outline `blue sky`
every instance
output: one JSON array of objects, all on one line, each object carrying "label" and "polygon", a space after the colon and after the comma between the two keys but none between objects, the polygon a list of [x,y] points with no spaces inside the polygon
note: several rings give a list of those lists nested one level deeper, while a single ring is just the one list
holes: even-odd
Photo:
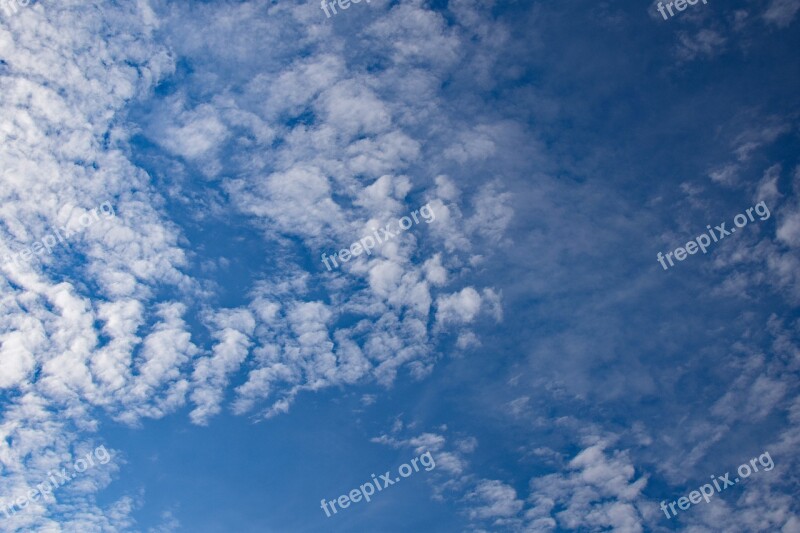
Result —
[{"label": "blue sky", "polygon": [[[363,1],[328,17],[316,1],[41,1],[0,10],[0,398],[0,508],[0,530],[12,532],[491,532],[800,531],[797,471],[800,442],[800,64],[800,0],[700,1],[664,21],[655,2]],[[429,451],[436,464],[328,517],[320,506]],[[775,465],[667,518],[661,508],[767,452]],[[656,258],[666,254],[762,202],[769,212],[665,271]],[[321,260],[425,206],[435,215],[329,271]],[[103,445],[112,460],[77,472],[76,460]],[[61,468],[75,476],[43,498],[36,488]],[[49,252],[37,246],[61,227],[81,228]],[[112,215],[81,219],[105,202],[114,207]]]}]

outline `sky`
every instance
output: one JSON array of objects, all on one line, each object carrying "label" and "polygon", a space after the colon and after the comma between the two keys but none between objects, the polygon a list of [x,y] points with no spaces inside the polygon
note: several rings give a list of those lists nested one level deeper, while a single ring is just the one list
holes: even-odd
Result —
[{"label": "sky", "polygon": [[371,0],[333,5],[291,0],[0,0],[0,532],[289,532],[800,532],[800,90],[800,0],[597,1]]}]

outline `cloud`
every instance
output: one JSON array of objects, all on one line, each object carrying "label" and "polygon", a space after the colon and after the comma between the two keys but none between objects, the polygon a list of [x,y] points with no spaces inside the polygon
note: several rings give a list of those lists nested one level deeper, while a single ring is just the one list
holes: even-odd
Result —
[{"label": "cloud", "polygon": [[518,499],[515,489],[497,480],[482,480],[473,491],[466,496],[471,501],[469,513],[471,518],[486,519],[515,517],[523,508],[524,502]]},{"label": "cloud", "polygon": [[[567,46],[555,72],[547,63],[544,30],[523,43],[505,23],[492,21],[498,5],[459,0],[440,10],[412,1],[371,6],[381,14],[353,26],[326,24],[316,5],[285,3],[164,3],[103,6],[76,2],[31,6],[0,29],[3,104],[0,257],[19,249],[84,210],[110,198],[118,216],[94,225],[55,255],[24,265],[3,266],[0,381],[5,397],[0,444],[4,498],[23,490],[99,430],[101,415],[133,425],[186,408],[191,423],[208,424],[225,408],[260,419],[286,413],[302,393],[374,382],[389,387],[399,376],[423,379],[454,345],[463,351],[482,344],[505,359],[501,344],[477,336],[482,320],[508,321],[530,353],[509,372],[527,374],[496,402],[511,417],[530,419],[546,404],[559,431],[568,425],[563,410],[592,407],[591,416],[615,418],[620,404],[663,395],[664,390],[688,398],[696,381],[709,388],[703,363],[719,356],[682,343],[704,328],[717,339],[728,332],[712,319],[696,326],[663,317],[697,317],[696,307],[674,304],[679,289],[650,294],[658,280],[637,265],[654,222],[632,190],[599,184],[602,152],[573,113],[598,103],[555,100],[552,79],[569,69],[587,76],[586,54]],[[543,457],[552,474],[535,473],[527,495],[517,480],[474,468],[477,439],[437,429],[403,437],[398,432],[379,437],[384,444],[436,451],[436,498],[453,497],[476,528],[520,530],[564,529],[642,531],[651,518],[641,496],[647,477],[636,464],[649,453],[595,437],[566,465],[554,448],[517,449],[525,457]],[[792,306],[800,297],[797,211],[779,162],[764,163],[763,150],[792,130],[789,119],[740,114],[748,128],[720,126],[716,133],[730,154],[695,171],[712,177],[701,187],[681,177],[695,207],[708,208],[707,192],[718,185],[775,203],[773,222],[757,227],[698,267],[704,274],[725,273],[725,302],[745,300],[770,288],[776,300]],[[774,354],[751,344],[723,371],[732,390],[707,389],[705,415],[675,436],[632,424],[630,436],[670,453],[663,474],[671,480],[682,460],[697,469],[742,418],[765,425],[778,415],[795,416],[791,324],[768,323]],[[93,480],[86,491],[18,518],[23,529],[130,530],[140,498],[125,497],[110,505],[97,505],[92,496],[108,484],[113,470]],[[330,273],[318,261],[322,251],[338,250],[428,202],[437,217]],[[743,496],[746,527],[793,527],[792,505],[773,487]],[[715,26],[679,34],[678,54],[684,61],[716,57],[734,41]],[[558,166],[545,156],[560,136],[553,124],[571,123],[592,156],[558,153]],[[796,14],[796,2],[773,0],[764,17],[771,25],[787,26]],[[717,301],[715,311],[753,337],[765,324],[751,321],[755,308],[731,318]],[[512,16],[524,27],[544,27],[554,14],[538,7]],[[777,439],[787,456],[797,445],[795,422]],[[668,373],[646,358],[651,352],[675,358]],[[700,280],[712,299],[720,282],[711,276]],[[624,17],[603,10],[603,24],[620,24]],[[171,515],[153,531],[180,528]],[[508,280],[495,281],[496,266],[508,268]],[[603,79],[616,70],[600,61]],[[703,514],[693,526],[715,523]],[[608,96],[601,83],[590,92]]]},{"label": "cloud", "polygon": [[[182,404],[186,386],[181,367],[195,355],[186,324],[180,318],[186,306],[166,299],[154,302],[153,294],[169,285],[192,291],[191,281],[179,270],[186,264],[177,229],[158,209],[163,200],[150,187],[150,177],[125,158],[130,132],[117,121],[132,99],[147,94],[162,77],[173,72],[173,61],[166,49],[151,40],[157,21],[144,1],[124,6],[97,6],[69,1],[45,6],[37,2],[8,19],[0,30],[0,46],[4,59],[2,114],[4,118],[0,156],[4,160],[2,226],[0,233],[0,257],[52,232],[86,210],[109,201],[117,216],[101,219],[68,239],[55,253],[25,264],[4,264],[2,332],[2,386],[11,393],[4,399],[1,461],[4,475],[0,498],[5,500],[42,482],[48,470],[70,460],[99,427],[94,408],[104,409],[112,416],[133,423],[143,416],[159,417]],[[106,486],[118,468],[110,464],[90,472],[47,504],[40,502],[15,515],[7,527],[41,531],[59,528],[84,531],[123,530],[132,526],[133,501],[126,496],[104,507],[94,503],[94,494]]]},{"label": "cloud", "polygon": [[214,335],[218,342],[213,349],[213,355],[195,360],[191,399],[197,406],[190,414],[192,421],[197,424],[206,425],[210,416],[218,413],[221,409],[220,405],[223,400],[223,394],[232,373],[238,370],[247,357],[251,343],[250,337],[255,329],[255,320],[252,314],[246,310],[240,309],[227,312],[218,312],[212,319],[217,325],[217,330]]},{"label": "cloud", "polygon": [[800,0],[771,0],[769,5],[763,16],[766,21],[780,28],[788,27],[793,20],[795,15],[800,8]]},{"label": "cloud", "polygon": [[481,306],[481,297],[477,291],[471,287],[467,287],[456,293],[446,296],[442,296],[437,299],[437,321],[444,323],[450,322],[461,323],[469,323],[475,318]]},{"label": "cloud", "polygon": [[526,518],[541,526],[549,525],[549,529],[554,529],[557,523],[559,527],[575,530],[598,531],[607,528],[622,532],[634,533],[644,531],[645,520],[639,508],[642,492],[647,482],[647,477],[636,478],[635,470],[626,453],[618,451],[611,454],[606,453],[607,443],[601,441],[584,449],[567,464],[566,471],[531,479],[531,508],[526,513]]},{"label": "cloud", "polygon": [[166,149],[175,154],[190,159],[198,159],[220,146],[226,138],[230,135],[226,127],[218,117],[214,108],[208,105],[202,105],[197,108],[180,116],[180,126],[168,126],[164,132],[163,144]]},{"label": "cloud", "polygon": [[682,33],[679,36],[680,41],[677,53],[678,57],[684,61],[691,61],[699,57],[711,58],[722,53],[727,42],[727,39],[717,31],[707,28],[703,28],[693,35]]}]

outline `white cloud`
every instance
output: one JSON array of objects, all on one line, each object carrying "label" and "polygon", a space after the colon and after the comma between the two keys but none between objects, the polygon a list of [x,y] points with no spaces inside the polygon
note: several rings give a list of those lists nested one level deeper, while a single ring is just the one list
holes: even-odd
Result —
[{"label": "white cloud", "polygon": [[189,414],[192,421],[197,424],[206,425],[210,416],[218,413],[221,409],[220,405],[231,374],[237,370],[247,357],[251,342],[250,338],[255,328],[255,320],[251,313],[246,310],[219,311],[212,319],[219,329],[213,334],[217,341],[211,356],[198,359],[195,363],[191,400],[198,406]]},{"label": "white cloud", "polygon": [[0,373],[0,388],[11,388],[22,382],[26,381],[35,366],[35,359],[32,354],[24,345],[22,335],[9,334],[0,347],[0,368],[2,368],[2,373]]},{"label": "white cloud", "polygon": [[203,105],[182,115],[180,126],[170,126],[165,129],[163,141],[164,147],[176,154],[189,159],[199,159],[219,147],[229,135],[228,130],[218,117],[214,108],[208,105]]},{"label": "white cloud", "polygon": [[488,519],[513,517],[521,511],[524,505],[523,501],[517,499],[517,494],[514,488],[497,480],[482,480],[477,486],[475,490],[467,495],[467,499],[476,500],[470,503],[469,513],[471,518]]},{"label": "white cloud", "polygon": [[534,523],[555,525],[574,530],[599,531],[606,528],[628,533],[644,532],[644,518],[639,509],[639,500],[643,498],[641,493],[647,482],[646,476],[635,479],[635,470],[626,453],[616,452],[610,455],[605,452],[606,444],[601,441],[586,448],[570,461],[565,472],[548,475],[532,479],[530,500],[534,507],[526,512],[526,517]]},{"label": "white cloud", "polygon": [[763,16],[765,20],[781,28],[789,26],[793,20],[798,10],[800,10],[800,0],[772,0]]},{"label": "white cloud", "polygon": [[681,60],[690,61],[703,56],[710,58],[722,53],[727,42],[726,38],[718,32],[712,29],[706,28],[702,28],[696,34],[692,35],[685,33],[679,33],[680,44],[676,53]]},{"label": "white cloud", "polygon": [[453,322],[456,323],[469,323],[476,317],[481,306],[481,297],[475,289],[471,287],[467,287],[459,292],[449,295],[437,298],[437,321],[443,323]]},{"label": "white cloud", "polygon": [[[430,147],[420,124],[449,127],[449,105],[430,97],[462,57],[461,37],[441,14],[417,4],[395,6],[387,19],[369,25],[362,37],[394,64],[384,72],[368,73],[329,42],[330,32],[309,19],[313,6],[273,5],[265,18],[250,4],[199,6],[191,17],[183,16],[188,7],[172,4],[156,15],[146,1],[110,6],[68,0],[59,4],[31,6],[0,27],[0,47],[4,64],[0,157],[3,161],[0,257],[43,235],[79,211],[110,200],[117,216],[94,224],[57,254],[26,265],[4,265],[3,305],[0,385],[15,393],[3,415],[0,447],[4,469],[16,472],[14,482],[0,488],[1,497],[37,480],[27,458],[67,453],[80,434],[98,429],[95,409],[130,425],[169,414],[191,402],[191,420],[202,425],[223,408],[228,386],[234,390],[233,410],[240,414],[258,408],[261,417],[287,411],[298,393],[371,379],[388,386],[403,367],[417,379],[429,373],[436,359],[439,330],[430,326],[434,300],[437,318],[455,324],[474,321],[484,297],[498,317],[500,300],[492,289],[466,287],[464,259],[474,239],[500,238],[509,220],[503,191],[463,192],[440,175],[432,192],[427,176],[436,175],[421,157]],[[210,309],[204,300],[218,286],[186,274],[206,251],[170,219],[172,206],[187,206],[191,218],[225,219],[229,209],[263,232],[265,249],[280,248],[278,267],[287,279],[251,284],[246,303],[234,309]],[[418,208],[429,196],[438,220],[406,233],[371,256],[329,275],[307,265],[307,256],[357,240],[370,225]],[[63,521],[63,527],[89,531],[129,528],[137,501],[125,497],[104,510],[91,503],[91,492],[58,509],[81,517]],[[151,112],[138,131],[131,127],[157,84],[176,72],[177,56],[191,64],[199,92],[187,87],[147,102]],[[461,137],[454,158],[483,160],[497,148],[493,129]],[[139,134],[151,139],[165,175],[151,176],[128,159],[132,139]],[[458,452],[441,450],[442,471],[463,472],[466,464]],[[26,528],[55,528],[47,508],[30,513]],[[193,334],[197,315],[213,342],[199,347]],[[252,48],[252,34],[269,41],[270,57]],[[182,185],[198,172],[207,179],[190,192]],[[475,207],[469,220],[463,216],[458,201],[463,197]],[[286,30],[288,21],[309,20],[297,30]],[[306,57],[291,64],[285,60],[301,51]],[[465,342],[477,342],[474,334],[460,332]],[[167,33],[168,45],[154,42]]]}]

